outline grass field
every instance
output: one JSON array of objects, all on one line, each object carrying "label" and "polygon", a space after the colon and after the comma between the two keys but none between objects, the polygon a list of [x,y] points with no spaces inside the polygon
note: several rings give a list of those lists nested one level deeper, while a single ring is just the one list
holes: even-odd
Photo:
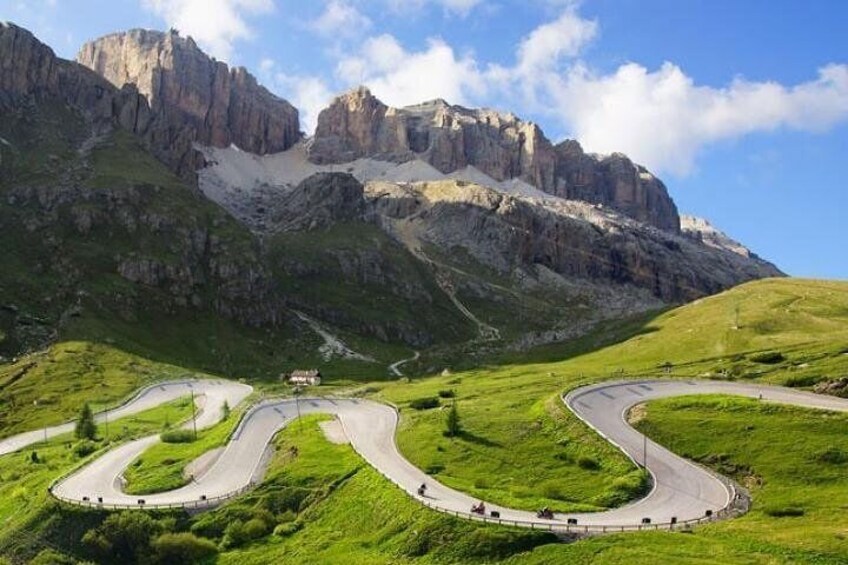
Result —
[{"label": "grass field", "polygon": [[[281,509],[275,516],[283,519],[276,528],[277,533],[265,536],[242,547],[222,553],[219,563],[259,564],[284,561],[288,563],[442,563],[489,562],[553,540],[545,533],[503,528],[491,528],[447,517],[422,507],[388,482],[361,460],[348,445],[334,445],[325,440],[317,425],[325,416],[308,416],[302,432],[299,427],[284,430],[276,440],[277,453],[263,488],[243,506]],[[292,455],[291,447],[297,447],[297,456]],[[219,513],[229,512],[225,507]]]},{"label": "grass field", "polygon": [[128,354],[111,346],[86,342],[61,342],[42,352],[23,357],[14,363],[0,366],[0,433],[0,437],[62,423],[76,418],[83,403],[88,402],[95,411],[116,405],[145,385],[157,381],[197,375],[176,366],[154,362],[139,356]]},{"label": "grass field", "polygon": [[213,427],[198,431],[197,440],[189,443],[158,443],[147,450],[128,467],[124,476],[127,482],[124,491],[133,494],[145,494],[168,491],[181,487],[189,482],[182,474],[187,465],[208,451],[225,445],[248,404],[243,403],[239,408],[230,413],[229,417]]},{"label": "grass field", "polygon": [[546,546],[510,562],[525,564],[562,563],[653,564],[659,561],[687,564],[744,564],[809,563],[834,565],[848,562],[848,522],[843,518],[848,505],[848,415],[765,404],[751,400],[717,396],[699,396],[667,399],[649,403],[646,418],[637,426],[653,439],[749,486],[753,499],[753,509],[743,517],[698,528],[692,533],[644,533],[593,538],[568,546]]},{"label": "grass field", "polygon": [[[812,386],[816,382],[848,374],[848,283],[775,279],[750,283],[662,314],[648,321],[600,332],[558,350],[562,361],[547,363],[518,358],[494,366],[414,381],[374,386],[374,396],[399,404],[403,417],[397,443],[412,462],[452,486],[492,501],[532,510],[546,504],[556,509],[599,508],[622,504],[641,492],[638,474],[628,460],[582,424],[561,405],[559,393],[579,385],[612,377],[666,374],[661,367],[670,364],[670,376],[699,376],[705,378],[754,379],[781,384]],[[453,391],[467,433],[451,441],[443,436],[445,413],[443,409],[413,410],[408,403],[418,398],[435,397],[443,390]],[[764,363],[757,361],[763,353],[780,353],[780,361]],[[554,356],[552,348],[534,353],[535,357]],[[739,310],[739,325],[735,330],[737,306]],[[597,465],[580,464],[590,459]]]},{"label": "grass field", "polygon": [[[755,508],[746,517],[696,529],[694,534],[656,533],[596,538],[569,545],[552,544],[531,534],[476,526],[438,515],[413,503],[359,460],[349,447],[327,444],[311,420],[304,435],[283,433],[277,443],[279,452],[264,485],[252,494],[183,526],[219,543],[221,562],[259,563],[284,557],[289,561],[333,562],[343,557],[353,563],[492,562],[504,559],[530,563],[570,562],[653,563],[658,558],[685,563],[842,563],[845,558],[845,464],[841,461],[848,450],[845,418],[719,398],[674,399],[651,404],[643,428],[660,442],[751,485]],[[848,374],[848,284],[792,280],[759,281],[648,319],[603,328],[578,342],[521,355],[502,356],[497,365],[416,380],[403,379],[358,386],[359,393],[399,404],[402,416],[398,445],[409,459],[445,483],[485,499],[530,509],[546,504],[556,509],[598,509],[622,504],[640,495],[644,483],[629,461],[571,416],[559,400],[558,393],[583,383],[611,377],[666,374],[661,368],[670,367],[670,376],[757,380],[807,387]],[[158,446],[144,455],[133,481],[137,488],[168,488],[184,464],[223,438],[229,423],[210,430],[197,444]],[[52,368],[58,398],[75,386],[73,379],[98,371],[60,371],[74,356],[37,364]],[[464,432],[454,439],[443,436],[446,408],[457,401]],[[226,540],[226,523],[253,521],[253,538],[234,533]],[[26,412],[39,408],[22,401],[13,412],[16,421],[43,421]],[[415,399],[439,397],[439,407],[417,410],[410,406]],[[86,361],[93,367],[116,354],[108,348]],[[5,472],[22,474],[28,463],[18,458]],[[19,391],[35,373],[31,370],[8,387]],[[296,458],[286,449],[295,443],[300,451]],[[80,387],[96,386],[97,378]]]},{"label": "grass field", "polygon": [[[38,444],[19,452],[0,456],[0,541],[0,554],[22,537],[19,531],[37,527],[37,518],[44,509],[56,504],[48,495],[47,487],[63,474],[102,454],[105,450],[127,440],[144,436],[161,431],[168,421],[172,422],[190,417],[191,413],[190,401],[185,397],[152,409],[126,418],[110,422],[108,439],[104,425],[99,426],[97,441],[90,443],[91,454],[80,455],[79,447],[81,443],[70,434],[52,438],[45,444]],[[37,454],[37,461],[33,459],[33,453]]]}]

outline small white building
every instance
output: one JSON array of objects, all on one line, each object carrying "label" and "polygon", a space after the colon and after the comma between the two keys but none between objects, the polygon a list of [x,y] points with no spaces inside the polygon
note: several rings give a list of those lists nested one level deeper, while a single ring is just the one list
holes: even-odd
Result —
[{"label": "small white building", "polygon": [[288,382],[293,385],[310,386],[316,386],[321,384],[321,375],[319,370],[315,369],[309,370],[296,370],[290,373],[288,377]]}]

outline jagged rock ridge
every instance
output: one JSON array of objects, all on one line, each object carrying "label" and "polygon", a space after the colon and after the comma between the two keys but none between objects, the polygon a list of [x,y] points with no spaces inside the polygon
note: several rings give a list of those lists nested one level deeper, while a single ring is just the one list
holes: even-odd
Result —
[{"label": "jagged rock ridge", "polygon": [[425,161],[445,174],[471,165],[499,181],[518,178],[550,194],[609,206],[633,218],[672,232],[679,232],[678,212],[663,183],[642,167],[620,154],[602,157],[585,154],[577,142],[570,139],[554,147],[535,123],[522,121],[512,114],[503,114],[487,109],[474,110],[452,105],[440,100],[400,109],[388,107],[363,86],[335,99],[319,116],[317,128],[309,149],[309,159],[318,164],[342,163],[365,157],[402,162],[417,158]]},{"label": "jagged rock ridge", "polygon": [[[230,69],[226,64],[210,58],[189,38],[182,38],[174,30],[167,33],[138,29],[112,34],[87,43],[79,51],[76,61],[98,73],[119,88],[126,84],[133,84],[147,99],[153,112],[164,117],[170,136],[175,134],[206,145],[225,147],[234,144],[244,150],[259,154],[272,153],[286,150],[301,138],[298,111],[286,101],[275,96],[258,84],[255,78],[242,67]],[[198,163],[192,154],[175,156],[177,168],[195,170]]]},{"label": "jagged rock ridge", "polygon": [[681,229],[683,234],[688,237],[705,245],[718,249],[726,250],[737,254],[741,256],[757,259],[758,257],[747,248],[718,229],[705,219],[689,215],[681,215]]}]

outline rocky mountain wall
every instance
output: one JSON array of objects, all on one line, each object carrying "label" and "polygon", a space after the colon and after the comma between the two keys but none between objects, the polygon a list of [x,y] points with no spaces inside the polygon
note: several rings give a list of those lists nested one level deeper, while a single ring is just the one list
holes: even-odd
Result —
[{"label": "rocky mountain wall", "polygon": [[224,63],[209,57],[189,38],[180,37],[176,31],[164,32],[135,29],[110,35],[84,44],[76,58],[79,63],[93,70],[119,88],[126,84],[133,84],[147,98],[154,113],[162,114],[173,131],[189,128],[192,139],[207,146],[226,147],[233,143],[241,149],[260,155],[286,150],[300,139],[298,111],[289,103],[275,96],[258,84],[255,78],[242,67],[230,68]]},{"label": "rocky mountain wall", "polygon": [[315,135],[309,146],[309,159],[317,164],[342,163],[365,157],[401,162],[419,158],[445,174],[471,165],[499,181],[518,178],[550,194],[608,206],[633,218],[674,233],[680,230],[678,212],[663,183],[642,167],[620,154],[602,157],[585,154],[578,143],[569,140],[554,147],[535,123],[523,121],[511,114],[504,114],[486,109],[470,109],[449,105],[442,99],[399,109],[386,106],[365,88],[361,87],[335,99],[320,115]]},{"label": "rocky mountain wall", "polygon": [[92,120],[116,120],[126,129],[144,136],[151,128],[154,120],[146,100],[132,85],[119,90],[97,74],[77,64],[57,58],[50,48],[39,41],[28,31],[13,24],[3,23],[0,27],[0,102],[11,105],[18,99],[31,96],[38,98],[54,97],[60,99],[82,111]]}]

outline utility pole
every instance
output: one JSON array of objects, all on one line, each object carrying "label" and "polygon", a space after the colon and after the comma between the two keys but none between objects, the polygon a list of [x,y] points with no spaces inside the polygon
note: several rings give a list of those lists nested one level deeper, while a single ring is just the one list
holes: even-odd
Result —
[{"label": "utility pole", "polygon": [[647,472],[647,437],[643,432],[643,467]]},{"label": "utility pole", "polygon": [[193,388],[191,390],[192,419],[194,434],[194,438],[196,442],[197,439],[196,411],[195,398]]},{"label": "utility pole", "polygon": [[296,386],[294,390],[294,395],[295,395],[297,415],[299,424],[300,431],[302,432],[302,420],[299,405],[300,386]]}]

